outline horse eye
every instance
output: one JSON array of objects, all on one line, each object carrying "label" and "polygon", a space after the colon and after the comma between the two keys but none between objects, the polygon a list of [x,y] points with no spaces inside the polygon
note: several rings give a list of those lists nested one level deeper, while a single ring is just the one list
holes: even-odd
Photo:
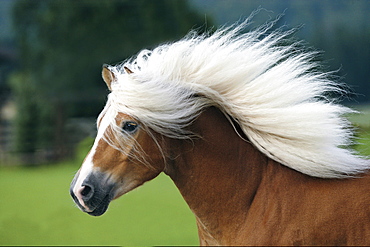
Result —
[{"label": "horse eye", "polygon": [[129,133],[133,133],[137,130],[138,126],[138,124],[134,122],[130,121],[128,121],[124,123],[122,129],[125,132]]}]

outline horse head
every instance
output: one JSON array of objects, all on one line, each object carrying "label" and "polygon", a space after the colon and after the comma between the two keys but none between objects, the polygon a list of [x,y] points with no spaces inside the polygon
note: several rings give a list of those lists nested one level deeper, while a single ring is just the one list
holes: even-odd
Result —
[{"label": "horse head", "polygon": [[[137,119],[121,112],[118,112],[108,103],[98,118],[97,125],[98,131],[94,144],[72,182],[70,189],[71,196],[82,211],[86,212],[91,215],[97,216],[101,215],[106,211],[111,200],[115,199],[157,176],[164,168],[164,160],[157,142],[153,136],[149,134]],[[112,84],[116,82],[116,75],[110,70],[108,66],[104,66],[102,74],[104,80],[110,90],[112,90]],[[131,70],[125,68],[126,74],[132,74]]]}]

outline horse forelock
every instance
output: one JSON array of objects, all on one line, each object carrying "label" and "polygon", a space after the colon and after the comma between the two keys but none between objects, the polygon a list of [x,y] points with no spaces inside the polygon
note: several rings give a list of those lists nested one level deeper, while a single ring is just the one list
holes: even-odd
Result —
[{"label": "horse forelock", "polygon": [[[320,177],[343,177],[363,172],[369,169],[370,165],[369,161],[344,148],[352,144],[352,135],[349,122],[342,116],[353,111],[326,98],[328,92],[341,91],[335,82],[329,79],[329,73],[323,73],[318,70],[319,65],[312,60],[316,53],[301,51],[295,43],[288,45],[281,45],[293,31],[271,30],[274,23],[267,24],[251,32],[242,33],[243,29],[249,24],[248,20],[241,24],[221,29],[210,35],[198,35],[190,34],[178,42],[162,45],[151,51],[143,50],[136,57],[112,68],[117,77],[117,82],[113,85],[108,101],[110,106],[117,112],[123,112],[134,117],[154,131],[173,138],[185,138],[190,134],[186,127],[194,121],[204,108],[213,105],[218,107],[236,121],[251,142],[265,155],[285,165],[308,175]],[[134,73],[128,74],[123,67],[127,67]]]}]

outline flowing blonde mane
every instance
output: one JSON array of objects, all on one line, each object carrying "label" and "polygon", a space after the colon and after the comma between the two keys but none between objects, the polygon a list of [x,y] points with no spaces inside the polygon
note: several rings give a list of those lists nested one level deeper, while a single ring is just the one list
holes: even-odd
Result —
[{"label": "flowing blonde mane", "polygon": [[[270,158],[303,173],[318,177],[343,177],[358,174],[370,168],[370,162],[346,148],[351,142],[352,135],[349,122],[342,115],[353,111],[326,98],[327,92],[340,91],[335,83],[328,79],[328,73],[317,72],[318,64],[312,61],[316,53],[300,51],[297,44],[282,45],[293,31],[270,31],[274,23],[267,24],[253,31],[246,33],[241,32],[249,23],[248,19],[242,24],[220,29],[211,35],[198,35],[191,33],[180,41],[160,46],[151,51],[143,50],[134,58],[117,66],[110,67],[118,81],[113,84],[106,108],[134,116],[144,125],[161,134],[174,138],[186,138],[189,134],[186,127],[207,107],[216,106],[238,123],[248,138],[259,150]],[[133,73],[128,75],[123,68],[128,67]]]}]

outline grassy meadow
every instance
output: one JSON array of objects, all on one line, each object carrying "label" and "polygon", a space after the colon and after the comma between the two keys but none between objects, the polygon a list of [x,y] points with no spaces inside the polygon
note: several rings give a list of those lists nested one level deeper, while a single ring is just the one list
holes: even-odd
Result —
[{"label": "grassy meadow", "polygon": [[[198,245],[197,230],[194,217],[171,180],[163,174],[135,190],[112,202],[107,212],[103,216],[97,217],[90,216],[77,209],[69,195],[69,185],[85,154],[91,144],[91,140],[86,140],[80,147],[78,152],[79,156],[76,160],[55,165],[35,167],[0,167],[0,245],[100,245],[141,246],[166,245]],[[364,155],[370,155],[370,107],[360,109],[364,114],[349,117],[354,124],[359,127],[358,137],[361,144],[355,147]]]},{"label": "grassy meadow", "polygon": [[0,172],[1,203],[0,208],[0,245],[85,245],[93,245],[97,246],[108,245],[131,246],[176,245],[198,245],[197,231],[194,217],[175,186],[166,175],[162,175],[122,197],[112,202],[108,210],[103,216],[95,217],[85,214],[75,207],[69,194],[69,184],[79,164],[73,162],[63,164],[33,168],[1,167]]}]

